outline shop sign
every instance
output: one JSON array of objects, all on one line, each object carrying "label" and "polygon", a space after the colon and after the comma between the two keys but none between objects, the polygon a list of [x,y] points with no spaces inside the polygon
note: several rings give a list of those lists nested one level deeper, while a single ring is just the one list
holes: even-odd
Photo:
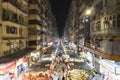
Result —
[{"label": "shop sign", "polygon": [[120,67],[116,67],[115,72],[117,73],[115,74],[120,74]]}]

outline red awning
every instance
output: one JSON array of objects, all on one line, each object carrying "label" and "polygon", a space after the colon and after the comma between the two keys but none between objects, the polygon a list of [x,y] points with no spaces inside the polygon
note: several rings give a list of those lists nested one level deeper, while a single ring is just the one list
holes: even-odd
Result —
[{"label": "red awning", "polygon": [[11,69],[14,67],[15,67],[15,61],[13,62],[2,64],[0,64],[0,74],[5,74]]}]

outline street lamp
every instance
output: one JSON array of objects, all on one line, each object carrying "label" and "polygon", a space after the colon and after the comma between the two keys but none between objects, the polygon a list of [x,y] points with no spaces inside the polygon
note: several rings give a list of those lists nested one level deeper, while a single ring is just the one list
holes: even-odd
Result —
[{"label": "street lamp", "polygon": [[86,16],[90,16],[91,15],[93,10],[94,10],[94,7],[92,6],[88,8],[85,13]]},{"label": "street lamp", "polygon": [[[92,11],[93,7],[90,8],[85,11],[84,23],[85,29],[86,36],[85,34],[86,40],[85,38],[86,46],[88,46],[90,45],[89,38],[90,40],[90,16],[92,13]],[[88,30],[89,30],[89,31],[88,32]]]}]

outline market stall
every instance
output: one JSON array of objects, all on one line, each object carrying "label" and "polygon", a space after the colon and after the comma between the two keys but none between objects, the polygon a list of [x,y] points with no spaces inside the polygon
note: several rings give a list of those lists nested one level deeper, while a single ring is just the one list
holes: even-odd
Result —
[{"label": "market stall", "polygon": [[44,72],[31,72],[23,73],[22,76],[22,80],[51,80],[50,77],[50,75],[48,71]]},{"label": "market stall", "polygon": [[92,76],[91,78],[93,71],[91,70],[84,70],[76,69],[72,69],[74,70],[70,70],[69,69],[68,74],[67,80],[71,80],[69,79],[74,80],[85,80],[92,79]]}]

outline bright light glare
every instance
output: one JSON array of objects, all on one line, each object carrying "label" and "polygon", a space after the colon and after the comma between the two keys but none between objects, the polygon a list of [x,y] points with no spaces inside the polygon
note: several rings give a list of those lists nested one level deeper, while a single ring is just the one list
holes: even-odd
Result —
[{"label": "bright light glare", "polygon": [[89,8],[86,12],[86,15],[90,15],[91,14],[91,10]]}]

